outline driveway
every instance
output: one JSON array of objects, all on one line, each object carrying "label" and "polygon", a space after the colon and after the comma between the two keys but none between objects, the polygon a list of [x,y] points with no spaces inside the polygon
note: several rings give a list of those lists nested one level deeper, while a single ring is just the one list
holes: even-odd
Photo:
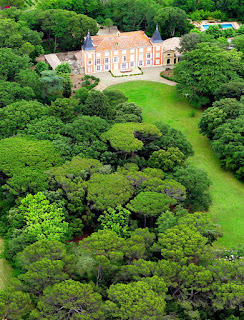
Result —
[{"label": "driveway", "polygon": [[171,81],[161,77],[160,74],[161,71],[165,70],[165,67],[162,66],[158,67],[148,67],[142,68],[143,74],[143,75],[128,76],[120,77],[114,77],[108,72],[102,72],[91,74],[101,79],[98,85],[95,89],[101,91],[108,87],[113,85],[131,81],[139,81],[144,80],[158,82],[172,86],[176,85],[177,83],[173,81]]}]

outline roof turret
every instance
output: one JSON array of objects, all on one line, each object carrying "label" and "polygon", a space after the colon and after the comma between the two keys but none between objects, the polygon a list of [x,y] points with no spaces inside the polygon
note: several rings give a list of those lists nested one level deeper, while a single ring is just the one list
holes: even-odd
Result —
[{"label": "roof turret", "polygon": [[83,45],[82,48],[84,51],[88,51],[95,50],[95,48],[94,48],[92,40],[90,34],[89,30],[88,29],[88,33]]},{"label": "roof turret", "polygon": [[161,37],[160,33],[158,29],[158,25],[156,25],[156,29],[151,39],[150,39],[152,43],[162,43],[163,41]]}]

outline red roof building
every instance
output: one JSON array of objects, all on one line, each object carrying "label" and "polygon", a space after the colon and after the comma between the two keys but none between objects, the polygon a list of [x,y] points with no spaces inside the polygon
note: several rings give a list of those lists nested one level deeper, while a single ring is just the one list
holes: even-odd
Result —
[{"label": "red roof building", "polygon": [[104,35],[94,36],[90,36],[89,31],[82,48],[82,63],[86,74],[97,72],[113,70],[127,70],[136,67],[156,66],[165,65],[170,65],[178,62],[177,49],[177,44],[179,47],[179,38],[173,38],[163,41],[160,35],[158,28],[157,27],[151,39],[142,31],[138,31]]}]

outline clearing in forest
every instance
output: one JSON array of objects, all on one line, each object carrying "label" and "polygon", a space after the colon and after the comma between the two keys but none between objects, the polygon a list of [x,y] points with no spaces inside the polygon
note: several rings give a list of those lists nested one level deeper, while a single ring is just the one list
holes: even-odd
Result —
[{"label": "clearing in forest", "polygon": [[221,225],[224,236],[216,244],[229,248],[237,246],[239,244],[244,244],[244,185],[235,178],[231,173],[224,170],[220,167],[220,162],[215,156],[209,141],[206,137],[199,134],[198,125],[202,111],[194,109],[185,99],[182,99],[177,96],[176,88],[174,87],[159,83],[147,81],[134,81],[117,85],[112,87],[123,91],[129,98],[129,102],[134,102],[142,107],[144,121],[153,123],[157,121],[161,121],[183,132],[192,144],[195,153],[193,157],[188,158],[188,162],[207,172],[212,182],[210,190],[213,200],[213,204],[209,210],[212,216],[214,222]]}]

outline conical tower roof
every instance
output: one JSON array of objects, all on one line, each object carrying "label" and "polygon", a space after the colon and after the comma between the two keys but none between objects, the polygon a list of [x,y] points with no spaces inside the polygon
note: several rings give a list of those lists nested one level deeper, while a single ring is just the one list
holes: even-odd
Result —
[{"label": "conical tower roof", "polygon": [[92,40],[90,34],[89,30],[88,29],[88,33],[84,43],[82,47],[83,50],[86,51],[95,50],[95,48],[94,48]]},{"label": "conical tower roof", "polygon": [[158,29],[158,25],[157,24],[156,29],[151,39],[150,39],[152,43],[160,43],[164,41],[162,39],[160,33]]}]

